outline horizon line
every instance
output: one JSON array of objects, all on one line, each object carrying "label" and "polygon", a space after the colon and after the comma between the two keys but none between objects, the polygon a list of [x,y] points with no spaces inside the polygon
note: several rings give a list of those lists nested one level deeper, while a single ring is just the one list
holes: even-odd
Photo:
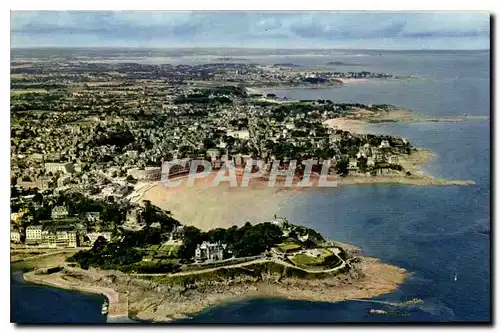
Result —
[{"label": "horizon line", "polygon": [[490,51],[492,48],[452,49],[436,49],[430,48],[410,49],[412,48],[404,49],[388,49],[366,48],[333,48],[311,47],[287,48],[257,47],[235,47],[223,46],[225,47],[217,46],[194,46],[190,47],[186,46],[169,47],[159,46],[60,46],[56,45],[40,46],[12,46],[11,44],[10,49],[78,49],[147,49],[168,50],[191,49],[212,49],[243,50],[295,50],[293,51],[302,50],[336,50],[340,51],[349,50],[378,51]]}]

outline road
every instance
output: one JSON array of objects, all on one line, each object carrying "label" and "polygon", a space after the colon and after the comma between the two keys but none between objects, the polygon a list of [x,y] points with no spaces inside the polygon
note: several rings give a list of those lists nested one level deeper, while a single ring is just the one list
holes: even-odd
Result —
[{"label": "road", "polygon": [[232,268],[243,267],[255,264],[270,262],[274,262],[281,265],[292,268],[301,270],[306,272],[315,274],[324,273],[330,273],[338,271],[350,265],[347,263],[335,253],[342,263],[334,268],[323,270],[311,270],[298,267],[282,260],[276,257],[267,258],[263,258],[236,264],[226,265],[204,269],[197,270],[193,271],[187,271],[175,273],[136,273],[130,275],[137,276],[166,276],[171,277],[182,276],[207,273],[215,271],[219,269],[226,268]]}]

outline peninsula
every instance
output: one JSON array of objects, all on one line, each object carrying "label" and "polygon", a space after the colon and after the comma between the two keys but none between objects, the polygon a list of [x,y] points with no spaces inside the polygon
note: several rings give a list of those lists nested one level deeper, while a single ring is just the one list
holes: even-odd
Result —
[{"label": "peninsula", "polygon": [[253,225],[247,223],[241,228],[233,227],[228,229],[218,228],[205,232],[179,224],[158,208],[149,205],[144,215],[144,227],[140,230],[131,232],[121,228],[110,242],[99,236],[91,249],[81,251],[69,257],[68,261],[48,268],[40,268],[24,274],[25,281],[62,288],[102,294],[109,299],[109,318],[129,316],[133,318],[151,321],[169,321],[191,315],[213,305],[244,298],[261,297],[277,297],[290,299],[333,302],[345,300],[374,297],[392,291],[405,280],[408,274],[404,269],[381,263],[378,259],[360,256],[357,249],[346,244],[327,241],[314,230],[289,223],[286,219],[275,217],[272,221]]}]

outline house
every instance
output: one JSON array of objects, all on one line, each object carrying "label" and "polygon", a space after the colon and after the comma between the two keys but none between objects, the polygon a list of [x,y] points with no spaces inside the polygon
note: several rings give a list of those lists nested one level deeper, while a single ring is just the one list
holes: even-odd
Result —
[{"label": "house", "polygon": [[56,245],[57,247],[61,247],[76,248],[78,244],[77,239],[78,239],[77,234],[75,231],[71,230],[57,230],[56,233]]},{"label": "house", "polygon": [[47,173],[51,172],[55,174],[55,173],[60,172],[67,174],[73,173],[74,172],[73,163],[69,162],[65,163],[46,163],[44,164],[45,170]]},{"label": "house", "polygon": [[207,156],[209,156],[212,161],[218,158],[221,154],[219,149],[212,148],[207,150]]},{"label": "house", "polygon": [[349,160],[348,169],[357,169],[358,167],[358,160],[355,158],[350,158]]},{"label": "house", "polygon": [[19,224],[26,212],[26,210],[21,210],[18,212],[11,213],[10,217],[11,221],[15,223],[15,224]]},{"label": "house", "polygon": [[49,248],[55,248],[58,246],[57,245],[56,241],[57,237],[56,233],[51,230],[43,230],[42,233],[42,239],[40,243],[39,244],[40,247]]},{"label": "house", "polygon": [[69,213],[66,207],[62,206],[58,206],[54,208],[53,209],[51,215],[52,219],[56,219],[68,217]]},{"label": "house", "polygon": [[162,168],[160,167],[145,167],[144,169],[136,168],[132,168],[128,170],[127,171],[127,176],[131,176],[135,179],[140,180],[159,180],[161,176]]},{"label": "house", "polygon": [[155,222],[151,224],[150,227],[150,228],[155,229],[161,229],[161,225],[160,222]]},{"label": "house", "polygon": [[175,242],[173,241],[182,241],[184,234],[184,226],[180,225],[180,226],[175,225],[173,229],[171,233],[170,232],[169,241]]},{"label": "house", "polygon": [[398,156],[394,155],[390,155],[392,156],[389,156],[388,161],[391,164],[397,164],[399,163],[399,159]]},{"label": "house", "polygon": [[380,145],[379,148],[390,148],[390,144],[389,144],[388,140],[382,140]]},{"label": "house", "polygon": [[40,247],[53,248],[74,248],[78,247],[78,235],[73,226],[59,226],[55,227],[51,226],[53,227],[44,228],[41,233],[42,240],[39,244]]},{"label": "house", "polygon": [[381,152],[380,151],[376,151],[374,154],[374,161],[377,162],[385,162],[385,155]]},{"label": "house", "polygon": [[100,213],[98,212],[86,212],[85,215],[87,221],[93,223],[99,222],[100,220]]},{"label": "house", "polygon": [[10,231],[10,238],[11,242],[16,243],[20,243],[21,241],[20,236],[21,236],[18,230],[12,229]]},{"label": "house", "polygon": [[280,217],[276,217],[276,215],[271,223],[280,227],[281,228],[283,228],[287,223],[288,222],[287,219]]},{"label": "house", "polygon": [[41,243],[42,239],[42,228],[41,224],[36,226],[28,226],[26,229],[26,242],[28,245],[31,244],[36,244]]},{"label": "house", "polygon": [[367,166],[371,167],[375,165],[375,161],[373,157],[368,157],[367,160]]},{"label": "house", "polygon": [[222,260],[224,256],[224,252],[226,248],[227,244],[222,244],[218,242],[216,243],[210,243],[205,241],[200,245],[198,245],[195,251],[195,260],[200,261],[211,261]]},{"label": "house", "polygon": [[245,139],[245,140],[249,139],[250,135],[249,131],[247,130],[237,130],[235,131],[227,131],[226,134],[228,136],[239,139]]},{"label": "house", "polygon": [[308,233],[304,235],[302,235],[297,237],[300,242],[304,242],[308,240],[309,239],[309,235]]},{"label": "house", "polygon": [[95,232],[87,233],[87,235],[86,235],[89,239],[91,244],[93,245],[97,239],[101,236],[103,237],[109,242],[111,241],[112,233],[108,231],[103,231],[105,232]]},{"label": "house", "polygon": [[123,228],[127,230],[140,230],[144,227],[144,223],[142,223],[141,218],[141,214],[143,211],[143,209],[139,207],[135,208],[133,208],[127,212],[125,223],[123,224]]}]

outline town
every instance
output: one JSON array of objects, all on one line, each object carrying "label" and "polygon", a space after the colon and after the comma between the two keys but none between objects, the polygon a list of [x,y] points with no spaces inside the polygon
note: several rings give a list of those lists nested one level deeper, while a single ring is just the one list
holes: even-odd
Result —
[{"label": "town", "polygon": [[[414,149],[406,139],[384,135],[356,134],[323,124],[329,119],[351,116],[360,111],[381,115],[392,111],[393,106],[337,103],[327,100],[288,100],[272,94],[252,93],[250,87],[260,86],[324,84],[345,77],[392,77],[384,74],[327,72],[303,73],[286,64],[265,66],[222,63],[191,66],[91,63],[69,59],[55,61],[50,57],[34,61],[21,54],[11,65],[11,241],[13,249],[34,249],[81,248],[87,250],[77,256],[82,265],[118,265],[134,270],[178,269],[179,265],[230,260],[259,256],[284,254],[289,249],[315,257],[336,255],[332,247],[321,242],[307,243],[307,234],[297,234],[287,223],[273,224],[276,237],[254,249],[249,245],[235,245],[220,237],[212,237],[177,222],[170,215],[147,202],[132,200],[137,182],[159,182],[163,177],[172,178],[185,176],[194,160],[205,159],[216,170],[223,169],[229,161],[242,170],[250,159],[263,160],[268,171],[273,161],[280,160],[280,168],[287,169],[290,160],[299,160],[299,166],[295,172],[300,177],[305,161],[314,160],[316,168],[327,160],[331,162],[329,174],[341,177],[360,175],[374,177],[393,174],[412,175],[399,164],[399,159],[411,154]],[[168,174],[162,175],[163,163],[173,163]],[[116,251],[108,257],[116,258],[107,263],[102,251]],[[296,235],[287,242],[286,234]],[[129,245],[120,247],[120,241]]]}]

